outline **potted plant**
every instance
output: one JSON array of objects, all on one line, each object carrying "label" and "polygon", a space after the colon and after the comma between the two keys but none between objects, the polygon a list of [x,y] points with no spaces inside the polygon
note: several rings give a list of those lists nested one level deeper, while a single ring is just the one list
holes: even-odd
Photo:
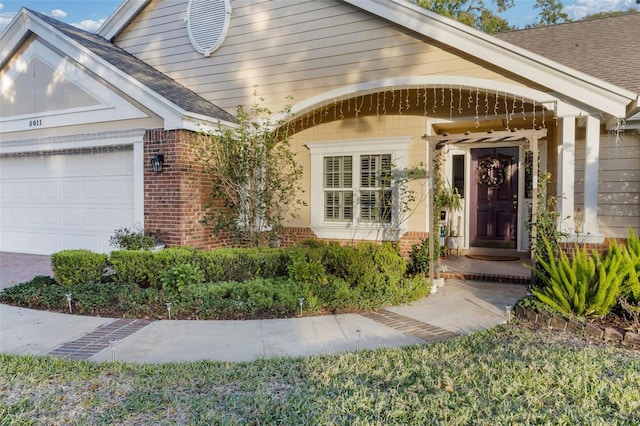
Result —
[{"label": "potted plant", "polygon": [[438,192],[437,196],[440,207],[446,211],[445,238],[445,244],[448,249],[458,249],[458,228],[454,226],[453,219],[454,212],[462,210],[462,198],[456,187],[443,187]]}]

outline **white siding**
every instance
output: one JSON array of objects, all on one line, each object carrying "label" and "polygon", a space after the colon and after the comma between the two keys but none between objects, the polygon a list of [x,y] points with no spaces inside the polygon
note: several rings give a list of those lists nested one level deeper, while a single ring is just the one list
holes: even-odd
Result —
[{"label": "white siding", "polygon": [[485,64],[474,63],[443,47],[410,34],[396,26],[344,3],[332,0],[320,0],[295,3],[287,0],[260,1],[240,0],[231,2],[233,9],[229,33],[224,43],[209,59],[194,50],[189,41],[183,20],[188,2],[176,0],[157,0],[150,4],[117,39],[117,44],[204,97],[231,112],[235,112],[236,105],[252,105],[254,86],[274,111],[287,103],[286,97],[292,95],[297,102],[335,88],[354,83],[399,76],[441,74],[461,75],[506,80],[505,76],[494,71]]},{"label": "white siding", "polygon": [[[598,220],[600,227],[600,232],[610,237],[627,237],[629,227],[633,227],[637,235],[640,235],[640,135],[633,131],[628,131],[623,139],[617,144],[612,136],[605,134],[601,135],[600,144],[600,159],[598,193]],[[576,176],[575,195],[576,208],[583,209],[584,191],[584,132],[580,128],[577,135],[576,154]]]}]

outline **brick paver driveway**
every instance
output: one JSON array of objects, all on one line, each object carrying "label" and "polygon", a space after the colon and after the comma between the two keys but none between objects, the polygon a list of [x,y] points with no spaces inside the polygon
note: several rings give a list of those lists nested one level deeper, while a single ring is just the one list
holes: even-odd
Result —
[{"label": "brick paver driveway", "polygon": [[17,284],[28,281],[34,277],[40,275],[52,276],[52,272],[50,260],[50,256],[44,255],[23,254],[15,253],[0,252],[0,290]]}]

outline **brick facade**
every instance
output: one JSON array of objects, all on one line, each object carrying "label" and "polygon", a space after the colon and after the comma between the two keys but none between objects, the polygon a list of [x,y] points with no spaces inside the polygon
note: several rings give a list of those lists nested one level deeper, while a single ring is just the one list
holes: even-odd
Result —
[{"label": "brick facade", "polygon": [[[154,129],[146,131],[144,141],[144,207],[145,229],[152,231],[159,230],[164,234],[166,246],[187,246],[202,249],[228,246],[233,243],[232,239],[213,235],[210,228],[200,223],[205,213],[204,205],[211,202],[212,179],[205,174],[202,167],[195,157],[190,145],[195,133],[184,130],[170,130]],[[289,247],[302,240],[316,238],[315,233],[308,227],[289,227],[284,230],[281,247]],[[429,234],[421,232],[406,232],[399,241],[399,247],[402,254],[408,256],[412,245],[421,242]],[[163,172],[159,173],[153,172],[150,159],[156,154],[164,154]],[[344,240],[340,244],[353,245],[358,241]]]},{"label": "brick facade", "polygon": [[[211,180],[205,173],[191,150],[191,141],[195,133],[183,130],[166,131],[159,129],[146,131],[144,142],[144,206],[145,228],[152,231],[159,230],[164,234],[166,246],[186,246],[204,249],[222,246],[229,242],[212,236],[210,229],[200,223],[204,215],[204,206],[210,201]],[[153,173],[150,162],[153,156],[159,153],[164,154],[164,168],[162,173]]]}]

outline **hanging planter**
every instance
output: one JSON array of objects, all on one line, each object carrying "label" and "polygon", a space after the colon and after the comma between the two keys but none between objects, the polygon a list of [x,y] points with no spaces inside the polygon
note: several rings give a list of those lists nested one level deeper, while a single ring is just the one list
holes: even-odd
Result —
[{"label": "hanging planter", "polygon": [[490,157],[479,161],[476,174],[478,183],[485,186],[495,189],[500,187],[504,183],[506,179],[507,165],[506,161]]}]

